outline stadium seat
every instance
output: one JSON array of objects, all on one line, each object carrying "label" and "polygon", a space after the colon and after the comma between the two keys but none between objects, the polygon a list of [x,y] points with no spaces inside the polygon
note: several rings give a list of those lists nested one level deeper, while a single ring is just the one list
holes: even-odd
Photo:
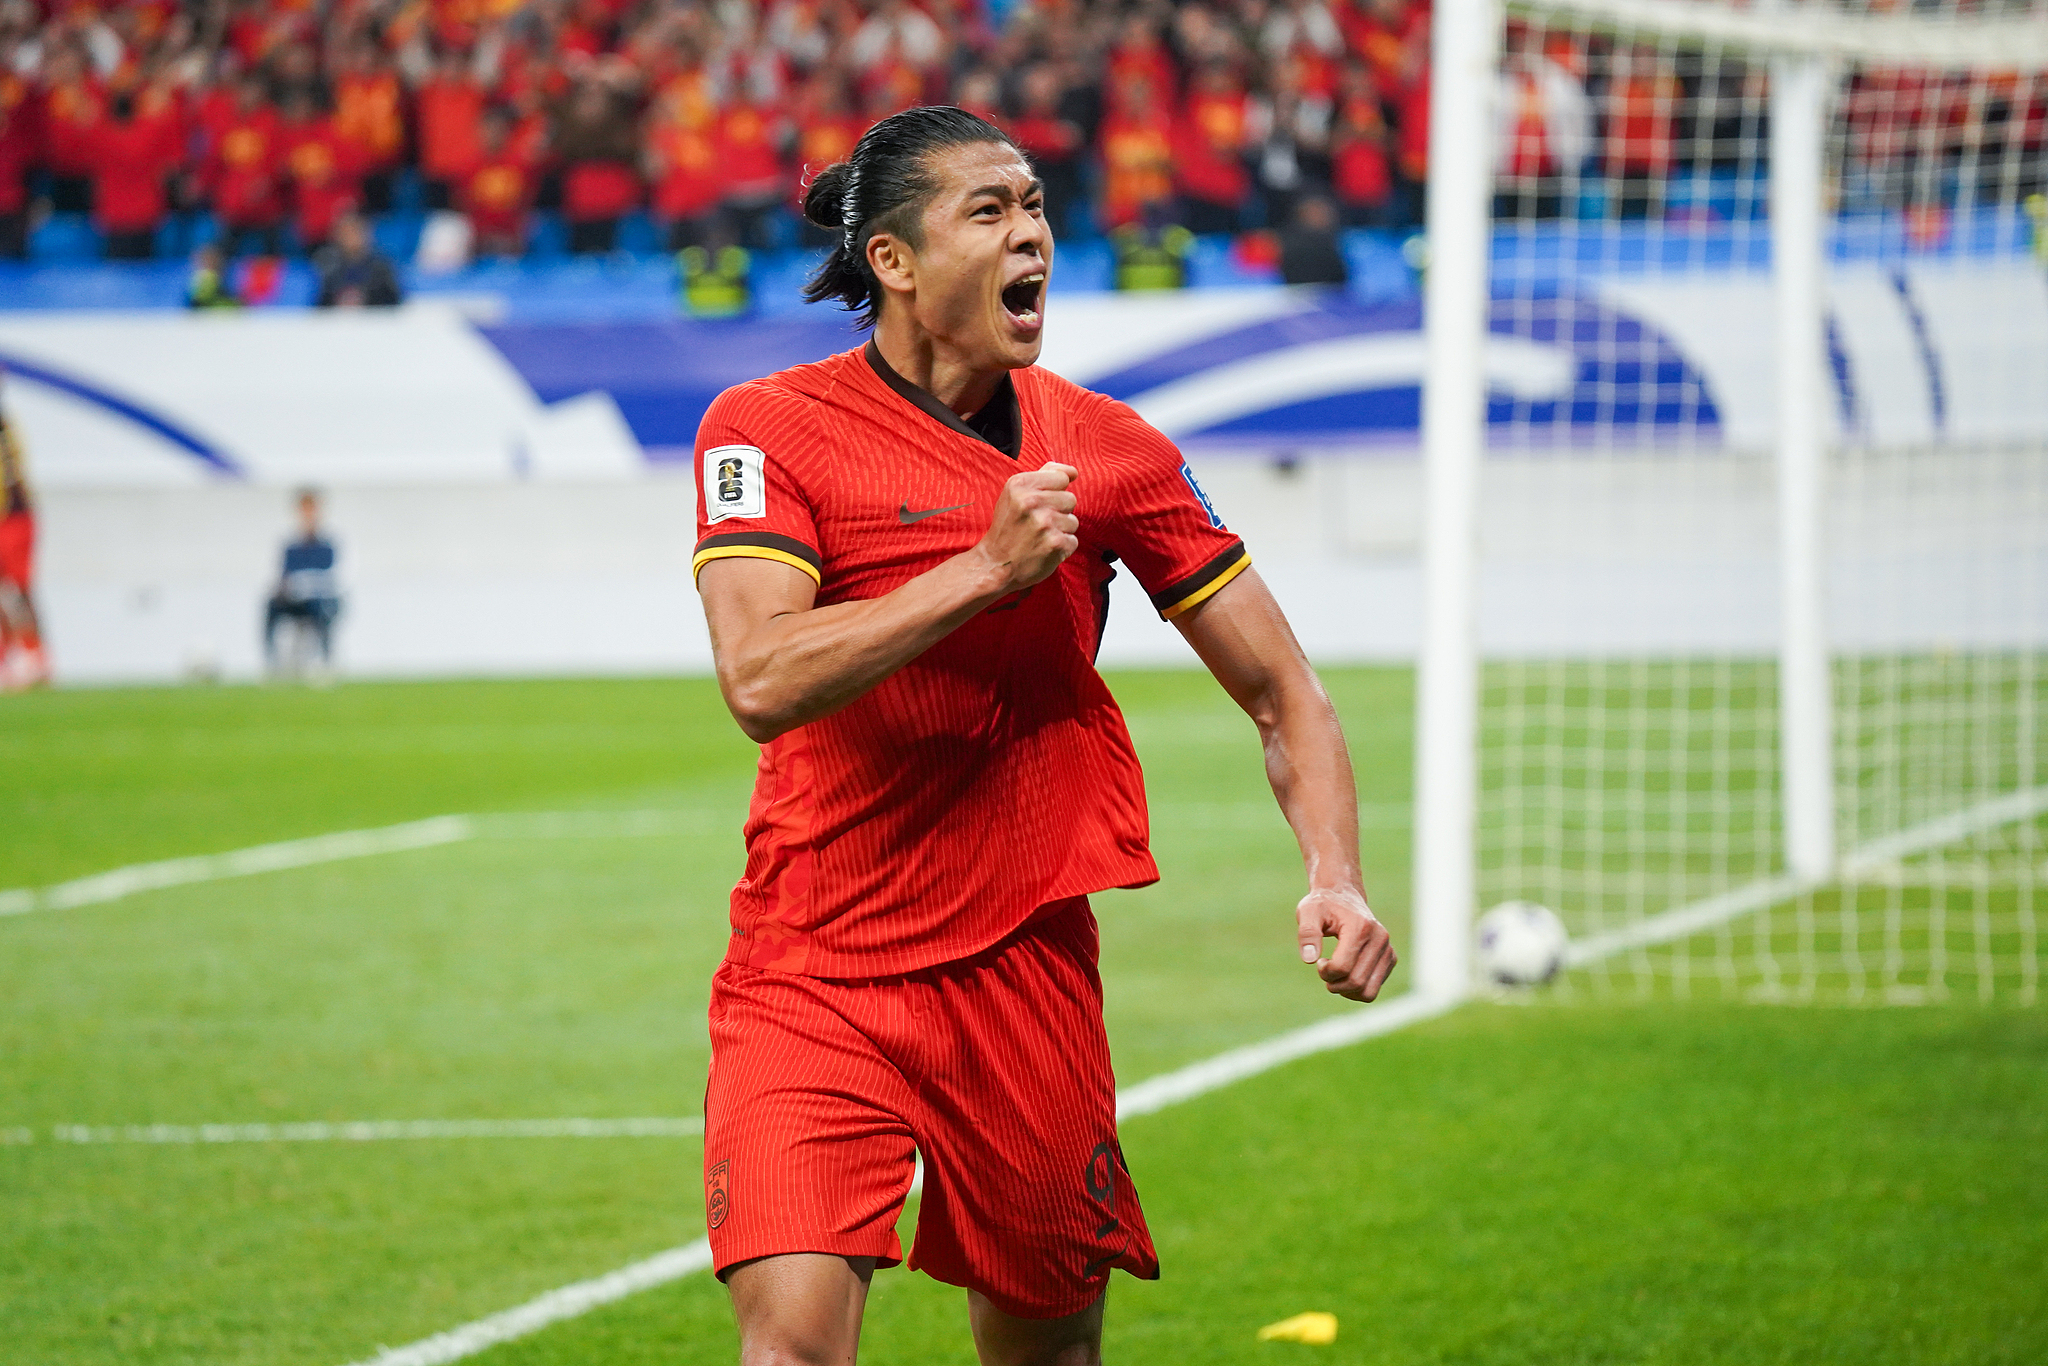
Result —
[{"label": "stadium seat", "polygon": [[54,264],[79,264],[99,261],[101,254],[101,238],[86,215],[64,213],[52,215],[33,231],[30,246],[32,260]]},{"label": "stadium seat", "polygon": [[627,215],[620,220],[616,241],[616,250],[636,255],[652,254],[660,251],[663,245],[659,228],[645,212],[636,212]]},{"label": "stadium seat", "polygon": [[532,214],[528,239],[527,259],[537,261],[559,260],[567,256],[567,228],[558,212],[542,210]]}]

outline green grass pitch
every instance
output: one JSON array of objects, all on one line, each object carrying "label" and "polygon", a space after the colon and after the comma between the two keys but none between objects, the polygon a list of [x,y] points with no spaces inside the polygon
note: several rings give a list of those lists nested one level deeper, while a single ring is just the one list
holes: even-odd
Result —
[{"label": "green grass pitch", "polygon": [[[188,689],[45,693],[0,704],[0,888],[38,886],[127,864],[456,812],[659,809],[687,815],[682,834],[496,838],[144,893],[105,905],[0,918],[0,1132],[29,1129],[36,1141],[0,1143],[0,1359],[11,1365],[341,1366],[696,1238],[701,1230],[697,1140],[671,1138],[442,1140],[168,1146],[52,1143],[51,1125],[696,1114],[702,1097],[705,981],[719,952],[752,753],[701,680],[350,685],[330,692]],[[1157,1285],[1116,1280],[1107,1355],[1124,1363],[1786,1363],[2039,1363],[2048,1352],[2048,1012],[1966,1007],[1855,1010],[1663,1003],[1468,1007],[1435,1023],[1279,1070],[1126,1126],[1125,1142],[1167,1269]],[[1294,959],[1290,911],[1301,877],[1291,839],[1265,792],[1253,730],[1203,675],[1114,676],[1148,769],[1163,884],[1099,898],[1111,1039],[1126,1083],[1338,1011]],[[496,1366],[622,1366],[731,1361],[736,1351],[721,1288],[700,1274],[489,1352]],[[1410,680],[1404,669],[1331,671],[1358,763],[1373,899],[1405,938]],[[960,1292],[900,1270],[877,1276],[863,1360],[873,1363],[970,1363]],[[1259,1325],[1311,1308],[1340,1316],[1333,1348],[1256,1343]]]}]

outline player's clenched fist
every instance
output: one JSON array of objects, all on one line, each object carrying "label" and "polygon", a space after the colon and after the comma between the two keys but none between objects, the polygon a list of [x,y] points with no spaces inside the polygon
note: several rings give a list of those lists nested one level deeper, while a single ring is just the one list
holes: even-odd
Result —
[{"label": "player's clenched fist", "polygon": [[[1302,961],[1315,965],[1327,991],[1355,1001],[1371,1002],[1398,961],[1389,934],[1355,889],[1344,888],[1313,890],[1297,904],[1298,936]],[[1321,957],[1322,940],[1333,937],[1338,941],[1328,958]]]},{"label": "player's clenched fist", "polygon": [[996,503],[988,532],[978,547],[996,565],[1002,568],[1007,578],[1006,592],[1028,587],[1048,578],[1078,547],[1075,495],[1067,490],[1078,474],[1073,467],[1050,462],[1038,469],[1009,477]]}]

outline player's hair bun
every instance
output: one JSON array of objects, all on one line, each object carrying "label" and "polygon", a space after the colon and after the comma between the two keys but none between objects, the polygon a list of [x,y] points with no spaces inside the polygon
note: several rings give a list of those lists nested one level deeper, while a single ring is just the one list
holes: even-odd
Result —
[{"label": "player's hair bun", "polygon": [[829,166],[816,174],[806,191],[803,203],[803,212],[806,219],[819,228],[837,232],[843,230],[844,199],[852,173],[850,163],[840,162]]},{"label": "player's hair bun", "polygon": [[862,135],[847,160],[821,170],[807,188],[803,202],[804,217],[815,226],[838,234],[839,242],[803,288],[806,301],[834,300],[858,315],[857,326],[872,327],[879,317],[884,293],[867,260],[867,243],[876,232],[887,232],[919,246],[921,214],[940,185],[925,166],[930,155],[950,147],[992,142],[1016,146],[1006,134],[978,116],[948,105],[910,108],[877,122]]}]

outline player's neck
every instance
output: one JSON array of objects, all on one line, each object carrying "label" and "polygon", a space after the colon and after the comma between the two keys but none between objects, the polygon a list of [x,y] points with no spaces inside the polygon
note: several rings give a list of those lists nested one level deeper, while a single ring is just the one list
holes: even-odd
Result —
[{"label": "player's neck", "polygon": [[881,357],[902,379],[924,390],[964,420],[979,412],[993,398],[1007,369],[978,370],[939,339],[918,329],[908,320],[897,315],[884,317],[875,329],[874,340]]}]

